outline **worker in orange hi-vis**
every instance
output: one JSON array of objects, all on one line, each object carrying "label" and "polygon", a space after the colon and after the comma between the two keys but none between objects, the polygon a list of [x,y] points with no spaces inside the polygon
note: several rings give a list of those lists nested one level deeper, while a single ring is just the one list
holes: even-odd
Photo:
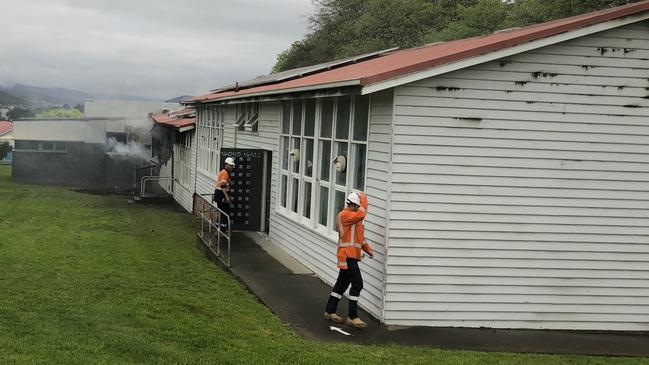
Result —
[{"label": "worker in orange hi-vis", "polygon": [[[233,157],[226,157],[224,168],[218,173],[215,185],[215,191],[213,197],[213,201],[217,203],[218,208],[223,212],[229,216],[230,214],[231,208],[233,201],[229,193],[230,179],[231,181],[230,172],[235,168],[235,163]],[[227,218],[225,218],[223,213],[221,213],[220,222],[221,228],[228,229]]]},{"label": "worker in orange hi-vis", "polygon": [[[338,277],[327,303],[324,318],[337,323],[342,323],[359,328],[367,327],[367,323],[363,322],[358,315],[358,299],[363,286],[363,281],[359,265],[363,250],[372,258],[374,249],[365,241],[363,223],[368,207],[367,197],[365,193],[352,192],[346,199],[347,207],[339,212],[336,223],[339,235],[337,254],[339,273]],[[338,302],[351,283],[351,288],[349,292],[349,307],[348,316],[345,320],[336,313]]]}]

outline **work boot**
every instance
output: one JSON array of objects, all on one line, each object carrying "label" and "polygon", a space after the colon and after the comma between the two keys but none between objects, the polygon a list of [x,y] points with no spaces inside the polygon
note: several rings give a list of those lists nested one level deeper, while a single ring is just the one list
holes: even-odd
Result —
[{"label": "work boot", "polygon": [[343,323],[344,321],[342,317],[341,317],[336,313],[329,313],[325,312],[324,314],[324,318],[327,320],[329,320],[335,323]]},{"label": "work boot", "polygon": [[345,321],[345,324],[351,326],[358,328],[365,328],[368,326],[367,323],[363,322],[359,317],[353,318],[355,319],[350,319],[348,316]]}]

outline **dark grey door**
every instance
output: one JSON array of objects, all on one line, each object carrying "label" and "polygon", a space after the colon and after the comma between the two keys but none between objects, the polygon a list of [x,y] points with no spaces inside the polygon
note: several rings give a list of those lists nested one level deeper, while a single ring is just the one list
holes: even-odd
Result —
[{"label": "dark grey door", "polygon": [[268,171],[267,167],[269,163],[268,158],[271,152],[260,149],[243,149],[221,148],[221,163],[223,167],[225,158],[232,157],[235,161],[236,166],[231,175],[231,185],[230,190],[234,202],[231,213],[232,225],[232,229],[237,230],[263,231],[267,229],[266,216],[268,200],[267,191]]}]

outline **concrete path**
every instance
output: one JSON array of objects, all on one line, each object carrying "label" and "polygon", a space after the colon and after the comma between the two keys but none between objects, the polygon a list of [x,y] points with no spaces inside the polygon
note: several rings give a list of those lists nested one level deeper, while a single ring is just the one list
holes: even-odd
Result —
[{"label": "concrete path", "polygon": [[[308,270],[256,233],[245,233],[237,232],[233,234],[231,272],[283,321],[287,323],[304,338],[322,341],[334,341],[364,344],[397,344],[461,350],[577,354],[629,356],[649,356],[649,334],[598,333],[575,331],[521,330],[413,327],[400,329],[390,329],[372,318],[366,312],[361,312],[361,318],[369,323],[369,328],[361,330],[343,325],[335,325],[323,319],[324,306],[331,290],[330,286],[308,272]],[[220,262],[197,240],[197,247],[215,262]],[[346,313],[347,303],[344,299],[339,305],[339,313]],[[350,334],[349,336],[330,329],[331,324]]]}]

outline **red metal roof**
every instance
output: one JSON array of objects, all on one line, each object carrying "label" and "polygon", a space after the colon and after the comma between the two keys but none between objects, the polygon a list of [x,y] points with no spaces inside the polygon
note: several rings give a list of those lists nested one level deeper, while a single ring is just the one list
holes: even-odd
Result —
[{"label": "red metal roof", "polygon": [[428,69],[517,45],[619,18],[644,12],[649,10],[649,0],[636,3],[526,27],[494,33],[489,35],[433,44],[394,52],[375,58],[350,65],[278,83],[244,89],[216,92],[194,97],[188,102],[210,101],[228,97],[245,96],[253,93],[277,91],[320,85],[324,87],[328,84],[332,84],[350,81],[356,81],[363,86]]},{"label": "red metal roof", "polygon": [[157,123],[172,126],[177,128],[181,128],[193,125],[195,122],[195,110],[190,108],[182,109],[163,114],[153,115],[151,118]]},{"label": "red metal roof", "polygon": [[0,121],[0,135],[3,135],[8,133],[12,131],[13,129],[13,123],[8,121]]}]

